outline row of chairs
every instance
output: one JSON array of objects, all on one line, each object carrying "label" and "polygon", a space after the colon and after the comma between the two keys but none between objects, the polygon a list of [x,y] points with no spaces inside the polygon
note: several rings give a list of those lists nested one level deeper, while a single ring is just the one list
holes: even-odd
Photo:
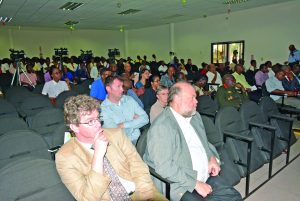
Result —
[{"label": "row of chairs", "polygon": [[[212,108],[199,100],[202,109],[204,108],[208,109],[202,113],[202,119],[207,135],[209,141],[215,146],[219,153],[221,160],[221,166],[222,170],[219,176],[224,178],[228,185],[235,185],[239,183],[242,178],[246,178],[246,193],[245,197],[249,196],[251,192],[249,192],[250,174],[257,170],[265,164],[269,164],[268,180],[273,176],[272,169],[273,159],[286,152],[286,165],[289,161],[290,145],[296,142],[296,138],[292,132],[292,127],[293,119],[280,113],[275,102],[270,97],[265,97],[260,100],[260,104],[251,101],[244,103],[238,112],[234,107],[227,107],[219,109],[216,103],[211,99],[208,101],[214,105]],[[137,149],[140,155],[143,156],[147,141],[147,133],[148,129],[145,128],[137,143]],[[156,173],[154,169],[150,167],[150,171],[152,175],[165,183],[167,196],[169,196],[169,192],[172,182],[167,180]]]}]

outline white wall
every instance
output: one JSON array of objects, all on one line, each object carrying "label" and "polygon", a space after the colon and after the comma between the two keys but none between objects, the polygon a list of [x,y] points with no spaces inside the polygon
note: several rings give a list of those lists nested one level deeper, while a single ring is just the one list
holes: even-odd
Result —
[{"label": "white wall", "polygon": [[123,34],[118,31],[94,30],[77,30],[73,31],[65,29],[50,29],[44,28],[22,27],[20,29],[17,27],[5,27],[0,29],[0,57],[8,57],[9,53],[8,49],[11,48],[18,50],[24,50],[27,56],[31,57],[35,56],[39,56],[39,48],[41,45],[44,56],[52,56],[54,53],[54,48],[68,48],[70,57],[71,55],[80,56],[80,49],[85,50],[92,50],[95,55],[103,56],[107,57],[108,49],[115,48],[119,48],[122,54],[124,51],[124,41]]},{"label": "white wall", "polygon": [[[287,60],[288,54],[288,47],[290,43],[295,44],[300,50],[300,31],[299,20],[300,0],[289,2],[235,12],[233,7],[228,20],[224,19],[229,15],[225,14],[194,20],[174,24],[174,46],[176,54],[180,58],[192,58],[194,63],[198,65],[203,61],[210,62],[210,50],[212,42],[216,42],[238,40],[245,40],[245,58],[247,66],[253,53],[255,59],[260,63],[270,60],[274,62],[283,62]],[[161,53],[162,43],[165,48],[165,52],[169,52],[168,45],[170,48],[170,37],[169,24],[164,26],[154,27],[129,31],[129,42],[131,45],[128,51],[133,55],[140,54],[141,50],[145,52],[157,51]],[[163,54],[163,57],[167,58],[169,57]],[[155,32],[155,36],[150,34]],[[160,41],[157,41],[159,37]]]},{"label": "white wall", "polygon": [[159,59],[163,59],[169,62],[169,51],[173,48],[179,58],[192,58],[194,63],[198,65],[203,61],[210,62],[210,46],[212,42],[216,42],[238,40],[245,40],[245,58],[247,66],[252,53],[259,63],[271,60],[275,63],[286,61],[288,56],[288,45],[293,42],[300,50],[300,32],[299,19],[300,1],[296,0],[274,5],[234,12],[234,6],[228,20],[224,19],[229,15],[225,14],[178,23],[176,23],[171,26],[169,24],[153,27],[132,30],[128,30],[122,33],[118,31],[92,30],[78,30],[72,31],[64,29],[59,30],[57,29],[36,28],[0,27],[0,58],[9,56],[8,48],[24,49],[28,56],[38,56],[39,52],[39,46],[42,46],[43,52],[45,56],[49,56],[53,55],[53,48],[60,47],[65,47],[69,49],[70,55],[80,55],[79,49],[88,50],[92,49],[95,55],[100,55],[107,56],[107,49],[112,48],[119,48],[121,52],[122,56],[131,56],[134,60],[139,53],[140,56],[147,55],[149,59],[154,52]]}]

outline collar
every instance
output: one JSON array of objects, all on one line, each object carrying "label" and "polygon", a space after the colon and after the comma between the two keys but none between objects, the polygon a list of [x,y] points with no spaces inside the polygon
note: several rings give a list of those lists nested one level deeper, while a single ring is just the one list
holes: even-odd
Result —
[{"label": "collar", "polygon": [[192,118],[193,117],[184,117],[180,114],[174,110],[173,110],[171,106],[170,109],[172,113],[175,117],[176,120],[178,120],[178,123],[184,121],[190,123],[190,122]]}]

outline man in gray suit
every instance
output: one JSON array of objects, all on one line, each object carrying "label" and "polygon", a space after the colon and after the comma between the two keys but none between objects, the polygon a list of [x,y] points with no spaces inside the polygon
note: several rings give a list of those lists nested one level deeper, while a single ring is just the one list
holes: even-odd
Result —
[{"label": "man in gray suit", "polygon": [[163,177],[173,182],[171,185],[171,200],[178,201],[197,201],[201,200],[210,201],[238,201],[242,200],[241,196],[233,187],[225,185],[218,175],[221,169],[219,163],[218,155],[215,148],[208,142],[201,117],[196,111],[197,103],[195,89],[188,83],[184,82],[180,82],[175,84],[170,88],[168,100],[169,105],[153,123],[150,128],[147,135],[147,146],[144,159],[158,173]]}]

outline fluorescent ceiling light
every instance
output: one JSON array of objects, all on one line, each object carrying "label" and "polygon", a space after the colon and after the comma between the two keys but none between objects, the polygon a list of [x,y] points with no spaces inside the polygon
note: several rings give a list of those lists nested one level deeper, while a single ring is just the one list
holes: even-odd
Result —
[{"label": "fluorescent ceiling light", "polygon": [[224,4],[238,4],[247,2],[249,0],[227,0],[222,3]]},{"label": "fluorescent ceiling light", "polygon": [[66,3],[58,9],[67,10],[73,10],[77,9],[85,3],[68,2]]},{"label": "fluorescent ceiling light", "polygon": [[0,22],[7,23],[9,23],[12,19],[12,17],[8,17],[0,16]]},{"label": "fluorescent ceiling light", "polygon": [[123,15],[134,14],[141,11],[142,10],[134,9],[130,9],[126,10],[122,12],[121,12],[117,14]]}]

